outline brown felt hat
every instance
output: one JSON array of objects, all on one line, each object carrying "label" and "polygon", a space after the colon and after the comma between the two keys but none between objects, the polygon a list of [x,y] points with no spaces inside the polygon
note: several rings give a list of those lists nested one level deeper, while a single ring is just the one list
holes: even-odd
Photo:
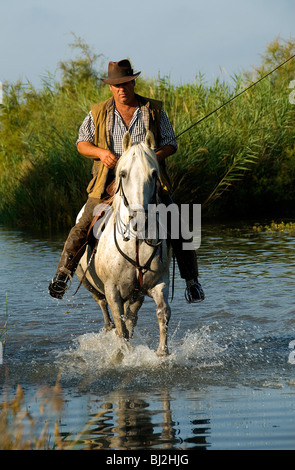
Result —
[{"label": "brown felt hat", "polygon": [[140,72],[134,74],[130,63],[128,59],[124,59],[117,62],[109,62],[108,69],[108,77],[104,79],[101,78],[102,81],[108,84],[112,85],[116,85],[128,82],[133,80],[139,76]]}]

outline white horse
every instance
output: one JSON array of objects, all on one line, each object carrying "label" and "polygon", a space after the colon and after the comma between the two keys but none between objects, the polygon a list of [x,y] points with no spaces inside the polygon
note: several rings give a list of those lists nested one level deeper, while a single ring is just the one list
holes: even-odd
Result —
[{"label": "white horse", "polygon": [[87,270],[91,253],[90,247],[84,254],[77,269],[77,275],[84,287],[91,291],[94,298],[101,308],[104,316],[105,328],[110,330],[113,326],[108,310],[108,305],[112,314],[117,334],[126,339],[131,338],[137,322],[137,315],[146,295],[154,299],[156,306],[156,311],[160,332],[160,338],[157,354],[162,357],[168,354],[167,337],[167,330],[171,312],[168,301],[169,279],[169,268],[171,257],[171,249],[166,239],[158,240],[156,236],[152,240],[145,236],[145,223],[139,234],[138,221],[143,220],[148,221],[147,210],[149,204],[158,202],[157,196],[159,167],[154,150],[154,139],[152,134],[148,132],[144,143],[132,145],[129,133],[125,134],[123,141],[124,152],[118,162],[116,169],[116,192],[106,225],[100,236],[96,252]]}]

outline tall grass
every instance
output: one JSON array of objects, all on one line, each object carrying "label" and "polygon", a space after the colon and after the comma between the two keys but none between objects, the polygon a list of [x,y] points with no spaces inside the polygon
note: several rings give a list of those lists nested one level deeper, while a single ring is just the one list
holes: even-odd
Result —
[{"label": "tall grass", "polygon": [[[183,202],[197,202],[202,204],[203,209],[212,214],[228,213],[241,214],[255,213],[258,208],[262,214],[271,209],[287,210],[293,207],[295,199],[294,177],[295,151],[295,130],[294,126],[295,108],[289,101],[289,84],[295,75],[295,58],[269,77],[180,137],[178,154],[169,159],[168,166],[174,182],[174,197]],[[154,84],[154,95],[163,99],[177,133],[181,132],[256,81],[295,53],[295,40],[281,41],[277,38],[267,48],[260,67],[242,75],[233,76],[233,86],[218,79],[212,84],[207,84],[202,76],[196,77],[196,84],[189,84],[179,87],[173,87],[167,79]]]},{"label": "tall grass", "polygon": [[[103,100],[110,96],[108,88],[98,79],[107,67],[103,60],[99,69],[95,68],[98,60],[103,58],[93,53],[84,42],[77,38],[72,46],[80,51],[76,59],[59,63],[60,78],[48,75],[44,77],[41,89],[36,89],[29,83],[4,84],[4,103],[1,108],[0,123],[0,222],[22,225],[37,225],[46,229],[68,227],[73,224],[77,213],[87,198],[85,189],[90,179],[91,162],[77,153],[75,144],[79,126],[93,103]],[[281,210],[292,207],[295,199],[294,179],[295,175],[294,131],[295,106],[289,103],[289,82],[295,78],[295,61],[293,60],[256,86],[179,138],[179,151],[167,161],[174,188],[173,198],[179,202],[194,202],[203,204],[203,214],[248,213],[255,207],[263,212],[271,205],[273,209],[277,206]],[[136,83],[137,92],[157,99],[161,99],[177,134],[219,106],[294,53],[295,40],[284,41],[276,39],[267,48],[260,67],[246,73],[232,77],[232,83],[218,79],[213,83],[207,83],[200,74],[193,83],[173,85],[168,77],[144,79],[139,77]]]},{"label": "tall grass", "polygon": [[[11,398],[6,390],[1,398],[0,411],[0,450],[64,450],[66,447],[59,429],[58,418],[64,404],[61,387],[58,382],[52,387],[40,387],[36,395],[36,401],[39,406],[39,413],[30,413],[25,402],[24,391],[20,385],[17,386],[14,396]],[[40,422],[43,423],[40,428]]]}]

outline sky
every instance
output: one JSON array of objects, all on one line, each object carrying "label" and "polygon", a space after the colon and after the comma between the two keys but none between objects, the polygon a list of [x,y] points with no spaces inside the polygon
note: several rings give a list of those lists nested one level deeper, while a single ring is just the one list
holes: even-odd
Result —
[{"label": "sky", "polygon": [[47,73],[55,74],[58,66],[58,62],[73,58],[74,54],[69,44],[73,42],[73,33],[83,39],[96,54],[103,54],[105,70],[110,60],[115,61],[130,57],[135,71],[141,71],[143,77],[170,76],[171,81],[176,84],[193,83],[200,71],[207,82],[213,81],[218,77],[226,79],[235,74],[259,65],[268,44],[278,36],[287,40],[295,37],[295,0],[150,0],[146,2],[138,0],[0,0],[0,81],[15,82],[19,79],[29,82],[38,87]]}]

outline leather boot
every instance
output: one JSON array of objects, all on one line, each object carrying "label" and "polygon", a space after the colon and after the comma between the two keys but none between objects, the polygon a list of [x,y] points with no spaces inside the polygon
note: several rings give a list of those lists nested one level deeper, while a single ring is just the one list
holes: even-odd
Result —
[{"label": "leather boot", "polygon": [[83,253],[78,257],[73,254],[66,256],[64,252],[62,254],[58,269],[54,277],[49,285],[49,294],[55,298],[62,299],[66,291],[70,288],[73,276],[76,270],[79,261],[81,257],[85,250],[83,250]]},{"label": "leather boot", "polygon": [[171,239],[171,242],[174,253],[179,269],[180,274],[182,279],[186,281],[185,297],[188,303],[194,303],[201,302],[205,297],[204,292],[201,285],[198,280],[198,267],[196,251],[194,250],[183,250],[183,244],[184,240],[180,237],[179,239]]},{"label": "leather boot", "polygon": [[80,260],[84,253],[88,242],[87,237],[89,227],[93,219],[93,213],[96,206],[101,203],[101,200],[96,198],[88,198],[84,208],[84,210],[79,220],[71,230],[66,241],[57,267],[57,271],[49,286],[49,292],[51,296],[62,300],[64,294],[70,287],[72,279]]},{"label": "leather boot", "polygon": [[[205,296],[201,285],[198,280],[198,268],[197,255],[195,249],[185,250],[183,248],[184,243],[191,241],[183,238],[182,235],[181,220],[179,217],[179,238],[175,238],[169,237],[178,266],[181,277],[186,281],[185,297],[188,303],[195,303],[204,300]],[[173,203],[171,196],[164,192],[160,194],[161,203],[162,201],[167,207]]]}]

